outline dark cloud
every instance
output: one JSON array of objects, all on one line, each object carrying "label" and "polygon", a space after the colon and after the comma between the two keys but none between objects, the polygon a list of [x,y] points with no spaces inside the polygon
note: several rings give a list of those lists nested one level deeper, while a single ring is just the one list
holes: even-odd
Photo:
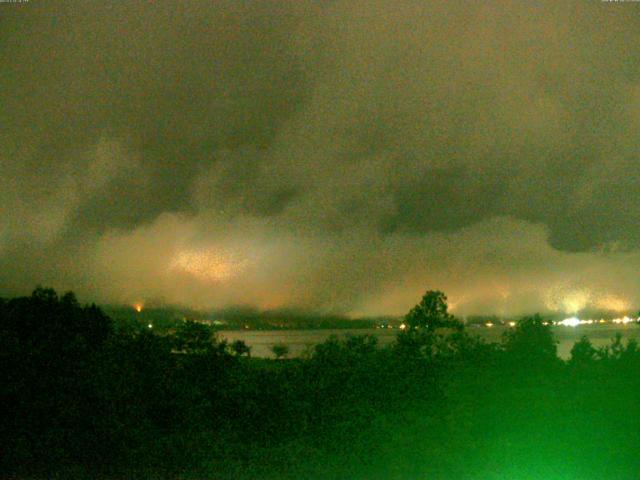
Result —
[{"label": "dark cloud", "polygon": [[24,290],[39,282],[76,290],[102,300],[132,301],[149,296],[200,306],[253,303],[261,307],[308,307],[329,311],[395,313],[405,310],[426,287],[446,289],[459,311],[553,309],[573,295],[589,303],[631,304],[640,300],[635,279],[640,233],[640,136],[640,18],[636,4],[548,2],[527,5],[504,2],[462,4],[413,2],[221,1],[213,2],[3,4],[0,22],[3,74],[0,78],[0,165],[2,216],[0,227],[0,279],[8,291]]}]

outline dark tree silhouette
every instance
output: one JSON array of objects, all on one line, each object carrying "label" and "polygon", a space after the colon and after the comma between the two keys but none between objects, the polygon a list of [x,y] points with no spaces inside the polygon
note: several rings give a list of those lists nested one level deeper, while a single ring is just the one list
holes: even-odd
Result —
[{"label": "dark tree silhouette", "polygon": [[553,362],[557,361],[557,342],[554,338],[550,325],[541,318],[537,313],[536,315],[524,318],[519,321],[515,328],[504,333],[503,338],[503,344],[506,352],[515,360],[528,363],[532,365],[542,365],[549,362]]},{"label": "dark tree silhouette", "polygon": [[586,336],[582,336],[580,340],[574,344],[571,350],[571,356],[569,362],[571,365],[580,366],[587,366],[592,364],[597,358],[598,351],[591,343]]},{"label": "dark tree silhouette", "polygon": [[405,329],[398,334],[397,347],[402,351],[412,356],[416,355],[430,357],[455,349],[451,342],[457,339],[450,334],[452,329],[459,333],[463,333],[463,324],[448,312],[447,297],[442,291],[427,291],[423,296],[420,302],[410,310],[404,319]]},{"label": "dark tree silhouette", "polygon": [[237,340],[231,343],[230,347],[233,353],[238,357],[245,356],[249,357],[251,352],[251,348],[242,340]]},{"label": "dark tree silhouette", "polygon": [[[483,342],[449,326],[456,326],[441,292],[431,292],[406,316],[412,327],[397,338],[418,348],[378,347],[373,336],[331,337],[306,357],[288,361],[239,357],[249,348],[243,343],[217,342],[210,327],[190,321],[180,325],[175,335],[160,335],[156,329],[110,331],[110,321],[94,306],[80,306],[73,293],[58,296],[52,289],[37,289],[32,296],[0,301],[0,399],[4,408],[0,429],[0,478],[213,478],[241,480],[247,478],[462,478],[471,466],[481,478],[504,473],[504,478],[521,478],[522,464],[537,467],[531,473],[567,470],[574,478],[636,478],[639,419],[629,414],[640,399],[640,354],[637,343],[618,338],[597,353],[585,338],[574,346],[568,368],[555,356],[556,346],[549,326],[538,316],[525,319],[498,344]],[[280,343],[271,349],[278,360],[287,356],[288,346]],[[588,368],[573,368],[579,362],[591,362]],[[535,368],[539,365],[554,365],[559,368]]]},{"label": "dark tree silhouette", "polygon": [[174,342],[176,350],[180,352],[194,354],[206,353],[213,350],[216,342],[213,330],[207,325],[189,320],[187,320],[177,327],[174,337]]},{"label": "dark tree silhouette", "polygon": [[274,344],[271,348],[271,350],[277,359],[280,359],[284,358],[289,354],[290,350],[288,345],[279,343],[280,344]]},{"label": "dark tree silhouette", "polygon": [[37,352],[48,352],[52,354],[57,354],[62,351],[75,352],[96,350],[113,332],[112,322],[96,305],[81,306],[72,292],[67,292],[60,299],[54,289],[38,287],[33,292],[31,296],[13,299],[6,306],[6,315],[3,322],[3,328],[10,336],[14,336],[23,347],[28,346],[32,353]]},{"label": "dark tree silhouette", "polygon": [[427,291],[423,296],[419,304],[413,307],[405,317],[405,323],[408,330],[425,329],[430,332],[432,332],[439,328],[458,328],[462,325],[448,312],[447,297],[442,291]]},{"label": "dark tree silhouette", "polygon": [[373,353],[376,349],[378,344],[378,338],[372,335],[349,335],[345,341],[345,345],[346,349],[352,353],[359,355],[365,355]]}]

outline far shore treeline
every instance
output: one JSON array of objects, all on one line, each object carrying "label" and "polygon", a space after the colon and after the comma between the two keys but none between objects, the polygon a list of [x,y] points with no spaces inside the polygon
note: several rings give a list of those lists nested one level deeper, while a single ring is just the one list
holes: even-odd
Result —
[{"label": "far shore treeline", "polygon": [[234,307],[211,311],[206,311],[168,306],[146,306],[138,311],[132,306],[119,306],[112,305],[104,307],[104,311],[115,320],[123,322],[136,323],[152,322],[154,326],[164,329],[174,328],[182,322],[188,320],[195,321],[227,330],[235,330],[250,329],[254,330],[315,329],[363,329],[389,325],[398,326],[403,322],[401,318],[386,316],[359,318],[353,318],[338,314],[321,314],[292,309],[261,310],[250,307]]},{"label": "far shore treeline", "polygon": [[[381,328],[399,328],[404,322],[404,316],[386,316],[352,317],[339,314],[324,314],[292,309],[261,310],[250,307],[232,307],[211,311],[189,309],[191,308],[151,304],[153,305],[141,307],[137,310],[135,306],[107,305],[100,308],[120,326],[125,325],[135,328],[152,324],[158,333],[172,332],[182,323],[189,320],[209,325],[219,330],[335,330],[342,329],[349,330]],[[465,316],[462,320],[466,326],[506,326],[521,317],[515,316],[504,317],[490,314],[476,314]],[[601,319],[608,320],[626,315],[634,316],[631,309],[628,313],[600,310],[581,311],[582,318]],[[568,315],[556,312],[543,314],[544,321],[559,322]]]},{"label": "far shore treeline", "polygon": [[[121,479],[128,478],[181,479],[437,479],[570,478],[616,480],[637,478],[640,467],[640,416],[635,414],[640,404],[640,349],[635,341],[615,337],[607,347],[595,348],[586,337],[575,343],[568,361],[559,360],[551,327],[541,316],[523,317],[495,343],[483,341],[448,311],[447,298],[441,291],[429,291],[401,320],[405,326],[391,345],[380,347],[373,335],[331,337],[299,358],[289,358],[287,345],[274,346],[275,359],[253,358],[246,343],[220,341],[213,326],[185,315],[165,330],[151,328],[131,315],[80,303],[72,292],[59,295],[49,288],[38,288],[28,297],[0,299],[0,350],[2,377],[0,396],[4,408],[0,429],[0,477],[39,479]],[[237,319],[257,318],[255,326],[277,321],[276,316],[245,314]],[[303,328],[307,317],[291,314],[286,320]],[[328,316],[328,322],[341,322],[341,318]]]}]

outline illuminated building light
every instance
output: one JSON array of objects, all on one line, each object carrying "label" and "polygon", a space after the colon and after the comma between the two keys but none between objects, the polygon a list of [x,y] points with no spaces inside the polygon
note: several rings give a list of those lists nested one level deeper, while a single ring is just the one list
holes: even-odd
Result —
[{"label": "illuminated building light", "polygon": [[507,324],[511,327],[515,327],[516,326],[516,322],[512,321]]},{"label": "illuminated building light", "polygon": [[143,304],[139,302],[135,304],[133,306],[136,312],[140,313],[141,312],[143,308]]},{"label": "illuminated building light", "polygon": [[576,317],[571,317],[565,319],[558,323],[561,324],[559,325],[574,327],[580,325],[581,321]]},{"label": "illuminated building light", "polygon": [[620,318],[616,318],[612,320],[612,323],[619,324],[626,324],[634,321],[633,319],[627,316]]},{"label": "illuminated building light", "polygon": [[489,322],[485,323],[485,326],[490,328],[491,327],[495,326],[494,325],[492,322]]},{"label": "illuminated building light", "polygon": [[406,328],[406,323],[405,325],[404,323],[399,326],[399,327],[401,330],[405,330]]}]

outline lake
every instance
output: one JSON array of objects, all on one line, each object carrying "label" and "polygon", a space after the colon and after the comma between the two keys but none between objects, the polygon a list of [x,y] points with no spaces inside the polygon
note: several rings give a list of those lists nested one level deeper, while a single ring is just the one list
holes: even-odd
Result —
[{"label": "lake", "polygon": [[[290,349],[289,357],[295,357],[313,349],[313,346],[323,342],[333,335],[343,338],[349,335],[373,335],[378,338],[379,345],[383,346],[391,343],[395,340],[398,329],[326,329],[324,330],[283,330],[263,331],[253,330],[219,331],[218,336],[229,341],[242,340],[251,348],[252,356],[273,358],[271,347],[275,344],[286,344]],[[596,348],[609,344],[614,336],[618,333],[622,334],[624,339],[635,339],[640,341],[640,327],[636,324],[605,324],[601,325],[581,325],[576,327],[558,326],[551,327],[558,343],[558,355],[564,359],[568,359],[574,343],[585,334]],[[511,327],[496,326],[492,327],[475,327],[471,326],[466,329],[472,335],[476,335],[490,342],[498,342],[503,332]]]}]

